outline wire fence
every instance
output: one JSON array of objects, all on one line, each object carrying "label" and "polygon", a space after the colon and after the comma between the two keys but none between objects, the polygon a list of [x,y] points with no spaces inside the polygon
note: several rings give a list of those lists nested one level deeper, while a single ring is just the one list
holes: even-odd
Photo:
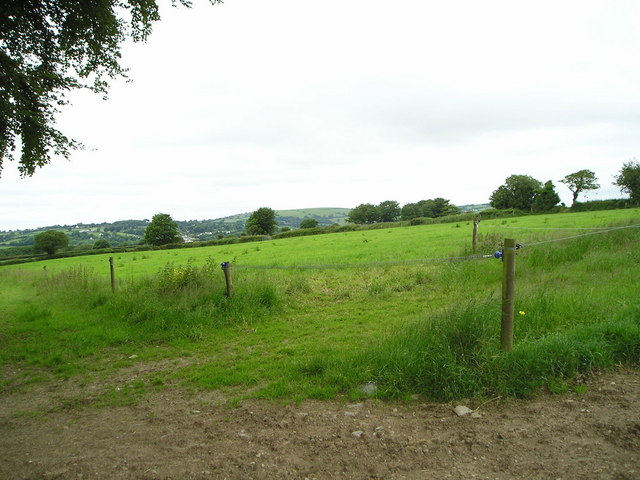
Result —
[{"label": "wire fence", "polygon": [[607,230],[603,230],[565,237],[560,238],[556,239],[551,239],[530,243],[524,245],[525,247],[529,247],[539,245],[557,242],[573,239],[590,236],[602,234],[626,229],[635,228],[639,228],[640,225],[628,225],[630,226],[612,227],[614,228],[609,227]]},{"label": "wire fence", "polygon": [[[501,258],[500,252],[496,252],[489,254],[478,254],[462,256],[438,257],[416,259],[369,262],[360,263],[318,264],[296,265],[250,265],[234,264],[233,269],[274,270],[318,270],[341,269],[366,268],[374,268],[405,265],[420,265],[440,263],[458,262],[472,260],[479,260],[491,258]],[[519,244],[518,248],[529,247],[545,244],[559,242],[584,237],[608,233],[621,230],[633,228],[640,228],[640,224],[617,227],[594,227],[599,230],[582,234],[528,243]],[[563,230],[565,229],[549,228],[546,230]],[[574,229],[574,227],[569,227],[566,229]],[[531,227],[536,229],[539,227]]]},{"label": "wire fence", "polygon": [[308,269],[337,269],[360,268],[369,268],[393,266],[404,265],[417,265],[435,263],[464,261],[467,260],[474,260],[492,257],[494,255],[467,255],[469,256],[441,257],[402,260],[381,261],[373,262],[353,263],[331,264],[318,264],[296,265],[284,266],[270,265],[250,265],[234,264],[232,268],[237,269],[279,270],[297,269],[301,270]]}]

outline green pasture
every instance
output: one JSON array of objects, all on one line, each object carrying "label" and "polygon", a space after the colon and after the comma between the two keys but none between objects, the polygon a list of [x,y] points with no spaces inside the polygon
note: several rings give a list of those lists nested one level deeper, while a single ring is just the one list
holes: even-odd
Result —
[{"label": "green pasture", "polygon": [[[577,377],[621,364],[637,365],[640,360],[640,303],[637,299],[640,267],[640,228],[628,228],[588,235],[612,227],[640,225],[640,209],[518,217],[480,222],[479,255],[471,253],[472,222],[369,230],[221,246],[98,255],[53,260],[0,268],[0,362],[3,366],[2,390],[28,389],[32,383],[54,380],[100,385],[96,402],[112,404],[133,401],[158,388],[217,389],[229,398],[258,397],[292,399],[364,396],[361,385],[376,384],[376,395],[387,399],[417,395],[443,401],[469,396],[530,395],[544,388],[560,392],[573,387]],[[525,245],[517,254],[516,314],[514,352],[499,351],[500,299],[503,264],[498,260],[477,258],[497,251],[505,236]],[[224,278],[219,263],[233,262],[234,298],[226,298]],[[115,259],[117,292],[110,291],[108,257]],[[123,373],[133,368],[145,372],[123,382]]]},{"label": "green pasture", "polygon": [[[48,273],[53,273],[76,267],[91,269],[99,277],[109,277],[109,257],[114,256],[117,277],[121,280],[129,280],[142,276],[154,274],[168,262],[179,264],[193,263],[199,265],[212,259],[218,263],[229,261],[238,266],[279,266],[346,265],[453,257],[470,255],[472,228],[471,222],[380,229],[273,240],[262,242],[169,250],[133,252],[75,257],[2,267],[6,270],[43,271],[45,266]],[[550,238],[561,238],[594,231],[605,226],[630,224],[639,219],[639,209],[528,216],[481,221],[479,230],[480,240],[478,254],[492,254],[504,237],[514,238],[524,244]]]}]

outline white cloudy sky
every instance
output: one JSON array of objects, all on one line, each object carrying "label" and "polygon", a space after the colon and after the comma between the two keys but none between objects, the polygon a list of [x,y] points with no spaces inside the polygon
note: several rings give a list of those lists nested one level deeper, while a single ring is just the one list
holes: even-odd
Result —
[{"label": "white cloudy sky", "polygon": [[553,180],[564,201],[570,203],[570,192],[557,180],[582,168],[594,170],[603,188],[585,197],[589,199],[621,197],[619,189],[610,184],[624,162],[640,155],[640,2],[633,0],[446,1],[382,0],[230,0],[215,6],[196,0],[194,9],[167,8],[146,45],[126,45],[122,62],[131,69],[132,83],[114,82],[108,102],[88,93],[78,94],[60,118],[60,128],[92,149],[75,153],[70,162],[59,158],[28,179],[19,179],[14,163],[7,163],[0,181],[0,230],[67,224],[149,218],[157,212],[169,213],[177,220],[217,218],[266,206],[276,209],[319,207],[353,207],[361,203],[395,200],[402,204],[442,195],[458,205],[487,202],[490,194],[511,174],[528,174],[542,181]]}]

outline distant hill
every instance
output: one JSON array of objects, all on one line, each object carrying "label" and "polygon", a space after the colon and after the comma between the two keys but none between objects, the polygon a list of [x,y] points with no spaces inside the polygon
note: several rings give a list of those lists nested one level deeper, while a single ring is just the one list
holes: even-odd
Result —
[{"label": "distant hill", "polygon": [[[30,249],[34,242],[34,236],[41,232],[52,229],[62,231],[68,236],[70,247],[91,248],[97,239],[105,239],[113,246],[137,245],[142,239],[149,220],[122,220],[110,223],[63,225],[54,225],[35,229],[12,231],[0,231],[0,256],[19,255]],[[176,220],[181,233],[186,241],[208,241],[230,235],[240,235],[244,230],[245,224],[251,213],[247,212],[217,219],[203,220]],[[315,218],[321,227],[335,224],[344,225],[351,209],[347,208],[303,208],[305,209],[278,210],[276,220],[280,227],[298,228],[301,221],[306,218]],[[479,211],[488,208],[489,204],[460,205],[462,212]]]},{"label": "distant hill", "polygon": [[[242,233],[246,222],[252,213],[248,212],[212,220],[176,221],[182,233],[190,240],[204,241],[214,239],[221,235],[238,235]],[[322,227],[336,223],[341,225],[345,223],[351,209],[345,208],[307,208],[305,209],[283,210],[276,211],[276,220],[280,227],[298,228],[301,221],[306,218],[315,218]]]},{"label": "distant hill", "polygon": [[[20,254],[24,247],[31,247],[34,242],[34,237],[40,232],[52,229],[62,231],[69,237],[69,246],[91,248],[97,239],[106,239],[112,246],[131,245],[139,244],[144,235],[148,220],[123,220],[111,223],[105,223],[65,225],[55,225],[34,229],[11,231],[0,231],[0,249],[7,250],[17,250],[13,254]],[[175,220],[186,241],[204,241],[218,238],[219,236],[238,235],[244,231],[245,223],[251,213],[243,213],[227,217],[207,220],[191,220],[185,221]],[[277,211],[276,219],[280,227],[297,228],[302,220],[306,218],[315,218],[322,226],[334,224],[344,224],[351,209],[345,208],[308,208],[304,209],[286,210]],[[4,250],[5,255],[10,253]]]}]

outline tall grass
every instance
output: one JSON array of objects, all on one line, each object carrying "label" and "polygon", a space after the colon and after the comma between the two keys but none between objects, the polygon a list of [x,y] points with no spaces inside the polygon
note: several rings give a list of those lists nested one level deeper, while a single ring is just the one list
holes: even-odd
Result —
[{"label": "tall grass", "polygon": [[[364,350],[339,357],[314,357],[300,367],[303,373],[333,385],[336,390],[350,391],[357,396],[356,384],[374,383],[378,386],[377,395],[384,398],[395,398],[417,393],[438,401],[446,401],[469,396],[483,397],[499,395],[528,396],[545,387],[553,389],[583,375],[621,364],[636,366],[640,364],[640,303],[637,296],[640,263],[637,231],[618,231],[606,235],[581,238],[572,243],[554,243],[525,251],[519,261],[520,276],[514,350],[507,353],[499,350],[499,319],[501,306],[498,298],[476,299],[452,305],[441,313],[412,320],[381,339],[373,341]],[[477,270],[473,263],[464,263],[447,274],[473,278]]]},{"label": "tall grass", "polygon": [[124,284],[113,295],[104,279],[98,278],[88,269],[80,267],[33,279],[34,295],[13,310],[11,323],[5,327],[0,358],[4,362],[23,362],[29,365],[51,367],[56,373],[71,374],[83,367],[76,360],[102,353],[105,349],[118,347],[138,351],[150,345],[171,345],[181,341],[197,341],[224,327],[250,325],[277,311],[282,301],[278,289],[269,281],[256,281],[250,278],[238,285],[233,298],[227,298],[225,284],[214,275],[212,262],[200,267],[192,265],[178,266],[168,263],[155,276],[138,279]]}]

